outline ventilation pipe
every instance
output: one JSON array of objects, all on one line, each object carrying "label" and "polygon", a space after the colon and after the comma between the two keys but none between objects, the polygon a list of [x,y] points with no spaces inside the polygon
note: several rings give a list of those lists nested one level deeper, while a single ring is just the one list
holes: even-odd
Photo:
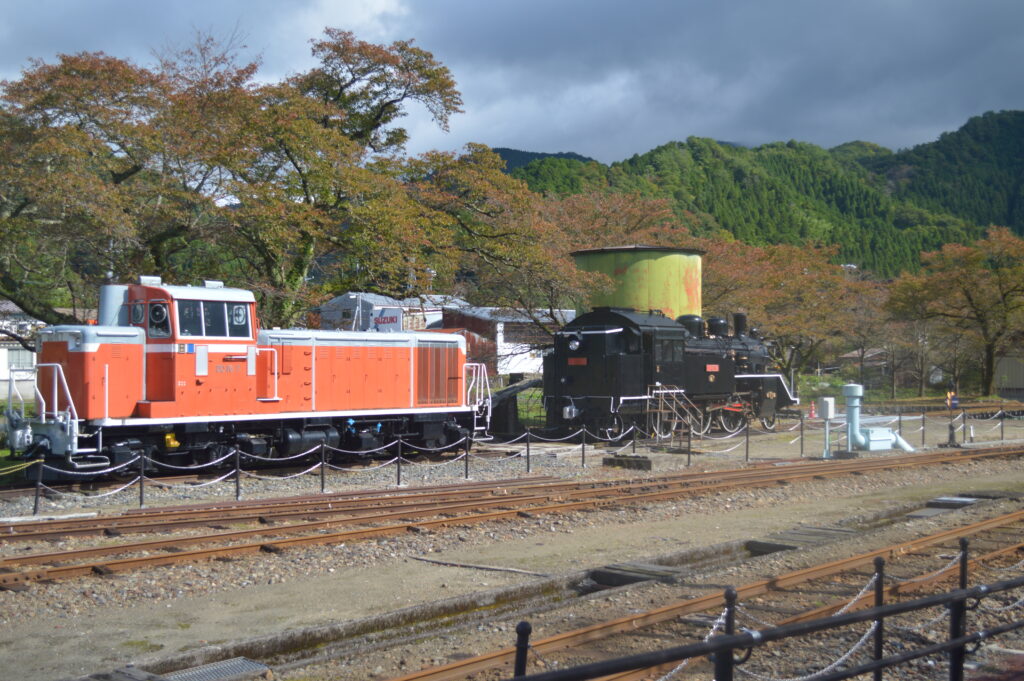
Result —
[{"label": "ventilation pipe", "polygon": [[896,447],[908,452],[913,452],[914,448],[905,441],[900,435],[889,428],[862,428],[860,416],[863,393],[863,386],[856,384],[847,384],[842,387],[842,393],[846,401],[847,419],[847,439],[850,450],[879,451],[892,449]]}]

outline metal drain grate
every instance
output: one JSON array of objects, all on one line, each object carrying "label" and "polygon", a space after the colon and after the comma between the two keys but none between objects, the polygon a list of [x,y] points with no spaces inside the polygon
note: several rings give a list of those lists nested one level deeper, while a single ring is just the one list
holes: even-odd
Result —
[{"label": "metal drain grate", "polygon": [[182,670],[162,675],[168,681],[240,681],[264,675],[271,669],[267,666],[243,657],[238,657]]}]

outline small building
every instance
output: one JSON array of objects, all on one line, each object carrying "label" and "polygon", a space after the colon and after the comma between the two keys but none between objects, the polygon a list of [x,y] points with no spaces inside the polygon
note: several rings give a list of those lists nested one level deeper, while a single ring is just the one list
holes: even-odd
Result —
[{"label": "small building", "polygon": [[23,312],[14,302],[7,300],[0,300],[0,328],[23,337],[27,337],[33,333],[35,329],[46,325]]},{"label": "small building", "polygon": [[[34,376],[22,370],[35,368],[36,354],[7,336],[0,334],[0,401],[6,401],[11,388],[10,381],[13,373],[15,377],[17,390],[24,399],[30,402],[35,400],[34,387]],[[31,344],[37,330],[48,325],[30,316],[10,300],[0,300],[0,329],[7,331],[27,340]],[[97,311],[93,309],[81,309],[55,308],[60,313],[77,316],[87,323],[95,323]]]},{"label": "small building", "polygon": [[403,331],[437,328],[441,326],[443,307],[466,307],[468,303],[452,296],[428,294],[399,300],[385,295],[362,292],[350,292],[337,297],[321,305],[318,310],[323,328],[362,331]]},{"label": "small building", "polygon": [[887,385],[890,380],[890,360],[888,351],[883,348],[865,348],[862,355],[861,350],[855,350],[838,356],[838,364],[841,369],[846,369],[843,374],[849,376],[851,371],[857,373],[857,382],[861,383],[868,388],[878,388]]},{"label": "small building", "polygon": [[[445,329],[460,328],[467,339],[467,352],[471,361],[486,364],[491,375],[524,374],[536,374],[542,371],[543,348],[551,344],[551,338],[524,313],[504,308],[482,307],[445,307],[443,318],[443,325]],[[540,313],[541,319],[560,327],[575,318],[575,310],[556,310],[554,320],[546,313]]]},{"label": "small building", "polygon": [[[36,363],[36,353],[23,348],[18,342],[0,339],[0,401],[6,402],[10,393],[14,396],[20,394],[25,401],[34,401],[34,375],[20,370],[33,369]],[[11,380],[13,374],[16,383],[17,393],[11,393]]]}]

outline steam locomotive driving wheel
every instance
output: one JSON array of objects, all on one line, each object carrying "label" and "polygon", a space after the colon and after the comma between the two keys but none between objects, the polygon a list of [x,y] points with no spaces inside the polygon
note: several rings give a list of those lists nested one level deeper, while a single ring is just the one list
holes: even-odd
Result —
[{"label": "steam locomotive driving wheel", "polygon": [[732,401],[718,411],[717,418],[719,427],[725,432],[729,434],[733,434],[742,430],[746,423],[746,418],[745,411],[742,404],[737,401]]}]

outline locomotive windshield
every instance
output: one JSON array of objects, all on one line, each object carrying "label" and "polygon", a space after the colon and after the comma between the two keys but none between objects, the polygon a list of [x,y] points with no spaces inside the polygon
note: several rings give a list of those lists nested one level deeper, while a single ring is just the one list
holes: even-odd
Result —
[{"label": "locomotive windshield", "polygon": [[250,336],[249,315],[248,305],[243,303],[216,301],[181,300],[177,302],[178,318],[178,331],[180,336],[201,337],[221,337],[246,338]]}]

